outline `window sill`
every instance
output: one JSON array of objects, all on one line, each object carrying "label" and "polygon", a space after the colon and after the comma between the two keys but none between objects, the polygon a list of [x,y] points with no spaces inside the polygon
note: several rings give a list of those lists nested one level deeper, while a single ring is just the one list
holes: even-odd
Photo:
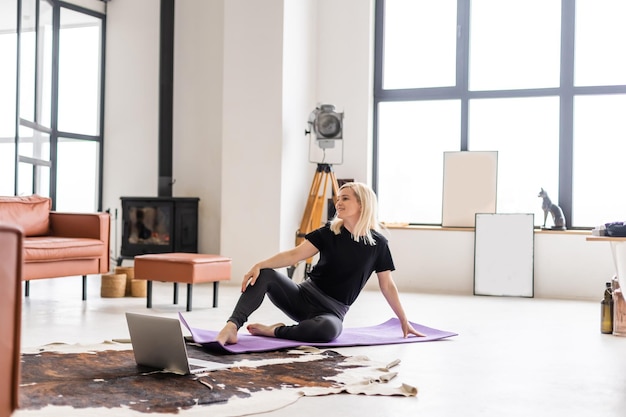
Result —
[{"label": "window sill", "polygon": [[[433,225],[414,225],[407,223],[388,223],[382,222],[383,226],[388,229],[422,230],[456,231],[461,231],[474,232],[474,227],[448,227]],[[535,226],[534,232],[537,234],[554,234],[577,235],[591,235],[591,230],[580,229],[576,230],[560,230],[542,229]]]}]

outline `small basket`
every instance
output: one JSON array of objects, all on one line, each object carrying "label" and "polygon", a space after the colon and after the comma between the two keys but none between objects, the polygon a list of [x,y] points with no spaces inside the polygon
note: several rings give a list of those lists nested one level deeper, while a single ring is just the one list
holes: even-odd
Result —
[{"label": "small basket", "polygon": [[119,266],[115,268],[115,274],[126,274],[127,279],[125,289],[125,296],[131,296],[132,292],[131,282],[134,278],[134,267],[125,267]]},{"label": "small basket", "polygon": [[134,297],[146,297],[147,295],[147,282],[146,280],[136,279],[132,279],[131,282],[131,296]]},{"label": "small basket", "polygon": [[126,274],[103,274],[101,278],[101,297],[106,298],[117,298],[125,296],[127,278]]}]

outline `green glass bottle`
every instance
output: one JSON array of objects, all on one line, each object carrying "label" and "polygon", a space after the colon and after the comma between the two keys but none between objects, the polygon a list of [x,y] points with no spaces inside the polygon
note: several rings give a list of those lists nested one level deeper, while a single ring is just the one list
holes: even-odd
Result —
[{"label": "green glass bottle", "polygon": [[604,296],[601,302],[601,333],[606,334],[613,334],[613,315],[614,305],[612,293],[611,283],[607,281]]}]

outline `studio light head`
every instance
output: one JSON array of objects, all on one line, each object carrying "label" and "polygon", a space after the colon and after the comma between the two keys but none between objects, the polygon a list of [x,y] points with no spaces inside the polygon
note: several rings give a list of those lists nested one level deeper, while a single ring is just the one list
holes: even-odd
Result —
[{"label": "studio light head", "polygon": [[335,111],[335,106],[328,104],[319,104],[311,113],[308,120],[309,130],[305,130],[305,134],[315,133],[317,144],[322,149],[335,148],[335,141],[343,139],[343,112],[340,113]]}]

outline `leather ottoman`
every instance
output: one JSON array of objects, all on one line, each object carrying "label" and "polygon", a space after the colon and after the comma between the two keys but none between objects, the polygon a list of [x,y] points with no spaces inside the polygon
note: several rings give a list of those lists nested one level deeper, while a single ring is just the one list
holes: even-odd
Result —
[{"label": "leather ottoman", "polygon": [[174,304],[178,304],[178,283],[187,283],[187,311],[192,311],[192,292],[193,284],[200,283],[213,282],[213,308],[218,306],[218,289],[219,281],[230,280],[231,276],[231,259],[220,255],[210,254],[182,253],[164,253],[162,254],[150,254],[135,256],[134,264],[135,279],[147,280],[147,308],[152,308],[152,281],[169,282],[174,282]]}]

